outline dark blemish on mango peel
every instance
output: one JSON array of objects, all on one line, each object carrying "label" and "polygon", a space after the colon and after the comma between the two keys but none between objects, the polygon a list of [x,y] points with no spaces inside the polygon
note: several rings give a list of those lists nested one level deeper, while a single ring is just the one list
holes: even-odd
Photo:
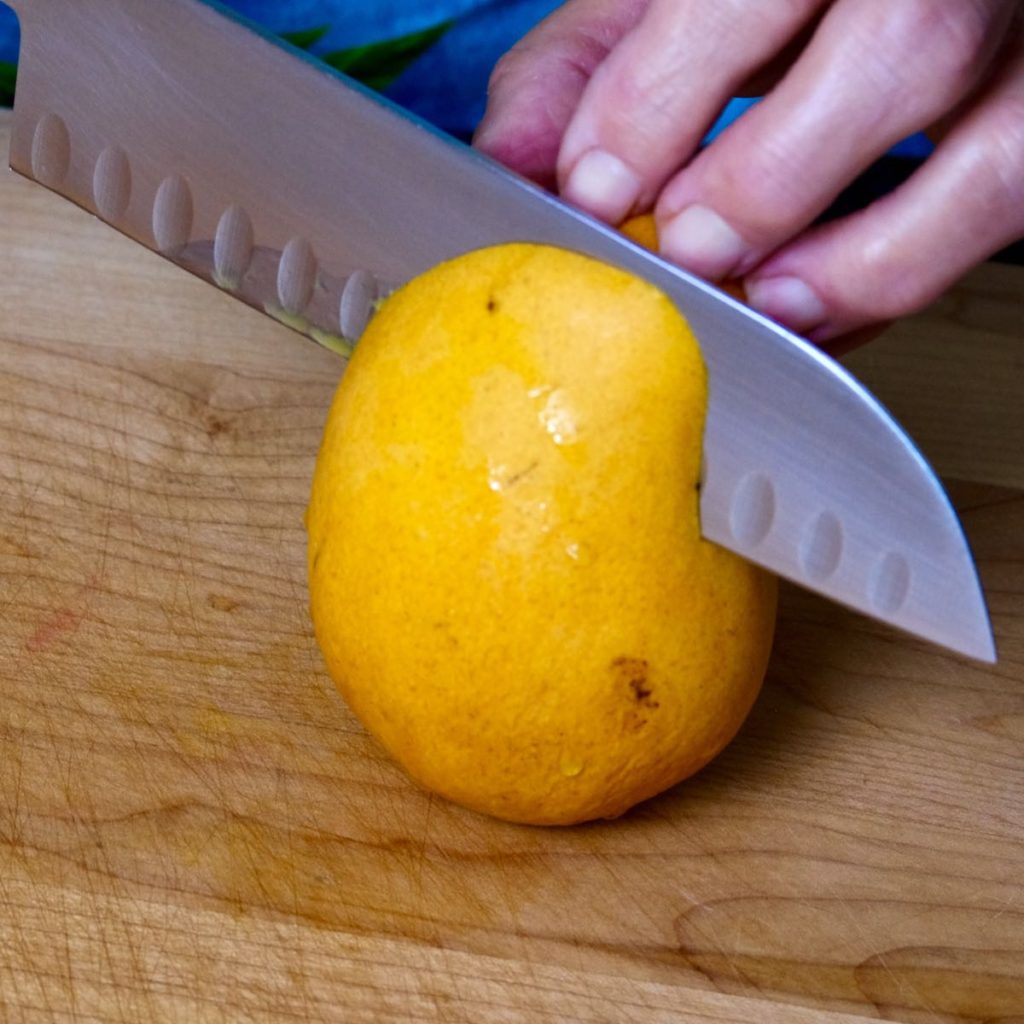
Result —
[{"label": "dark blemish on mango peel", "polygon": [[511,476],[505,482],[505,489],[509,488],[521,482],[539,467],[539,461],[535,460],[525,468]]},{"label": "dark blemish on mango peel", "polygon": [[650,701],[652,691],[646,687],[639,679],[631,679],[630,684],[637,702],[644,703],[650,706],[654,703]]},{"label": "dark blemish on mango peel", "polygon": [[621,656],[611,661],[611,667],[617,678],[627,684],[635,702],[649,708],[659,708],[659,703],[651,698],[653,691],[649,682],[649,666],[647,660],[625,656]]}]

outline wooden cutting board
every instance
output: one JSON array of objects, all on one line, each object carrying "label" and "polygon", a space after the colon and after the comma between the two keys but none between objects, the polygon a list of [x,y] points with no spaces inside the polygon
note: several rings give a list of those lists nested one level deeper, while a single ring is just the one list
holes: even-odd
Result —
[{"label": "wooden cutting board", "polygon": [[[738,739],[707,771],[617,822],[557,831],[516,827],[482,818],[417,791],[363,732],[327,680],[308,622],[302,517],[321,424],[341,367],[334,357],[157,258],[55,196],[0,170],[0,1021],[195,1021],[698,1022],[1024,1022],[1024,271],[988,265],[936,306],[857,357],[856,365],[945,473],[980,562],[1002,658],[992,669],[963,661],[793,589],[785,590],[767,687]],[[0,122],[0,159],[6,167],[6,123]]]}]

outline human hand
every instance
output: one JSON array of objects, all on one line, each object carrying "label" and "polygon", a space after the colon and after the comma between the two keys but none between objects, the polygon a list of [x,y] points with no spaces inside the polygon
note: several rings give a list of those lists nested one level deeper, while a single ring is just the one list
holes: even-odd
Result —
[{"label": "human hand", "polygon": [[[654,207],[663,256],[711,280],[742,276],[750,305],[829,348],[840,349],[872,326],[925,307],[975,264],[1024,234],[1024,0],[569,0],[504,57],[493,72],[488,110],[475,139],[481,149],[610,223]],[[813,222],[857,175],[898,141],[925,128],[939,141],[934,154],[897,190],[850,216],[815,226]],[[697,149],[725,104],[734,95],[766,88],[765,98],[702,150]]]}]

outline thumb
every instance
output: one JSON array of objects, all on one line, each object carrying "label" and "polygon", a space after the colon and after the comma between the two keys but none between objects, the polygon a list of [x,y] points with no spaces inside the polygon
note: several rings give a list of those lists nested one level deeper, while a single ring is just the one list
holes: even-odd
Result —
[{"label": "thumb", "polygon": [[474,137],[474,145],[481,151],[548,188],[555,186],[555,167],[561,139],[593,71],[639,19],[651,0],[570,0],[530,32],[498,61],[489,83],[487,108]]}]

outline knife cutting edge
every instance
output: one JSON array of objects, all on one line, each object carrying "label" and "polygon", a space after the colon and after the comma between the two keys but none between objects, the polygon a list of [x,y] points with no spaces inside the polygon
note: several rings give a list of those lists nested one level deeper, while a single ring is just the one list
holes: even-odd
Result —
[{"label": "knife cutting edge", "polygon": [[344,355],[387,291],[443,260],[478,247],[512,241],[541,242],[578,250],[644,277],[669,295],[688,319],[703,348],[710,384],[701,508],[703,535],[779,575],[904,631],[979,660],[995,661],[995,648],[983,593],[962,527],[937,477],[904,432],[871,394],[832,359],[789,332],[358,85],[209,0],[8,0],[20,16],[22,39],[11,151],[12,168],[61,194],[177,264]]}]

